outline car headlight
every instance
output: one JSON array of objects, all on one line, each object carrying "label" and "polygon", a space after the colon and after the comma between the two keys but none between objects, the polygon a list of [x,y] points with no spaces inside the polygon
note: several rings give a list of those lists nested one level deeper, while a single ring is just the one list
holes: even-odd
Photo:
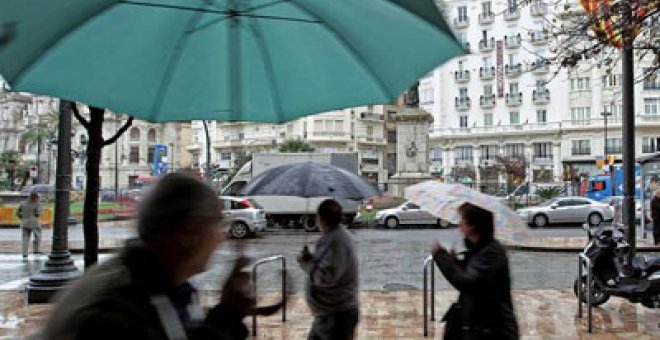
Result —
[{"label": "car headlight", "polygon": [[385,214],[385,212],[383,211],[378,212],[375,216],[377,220],[378,219],[382,218]]}]

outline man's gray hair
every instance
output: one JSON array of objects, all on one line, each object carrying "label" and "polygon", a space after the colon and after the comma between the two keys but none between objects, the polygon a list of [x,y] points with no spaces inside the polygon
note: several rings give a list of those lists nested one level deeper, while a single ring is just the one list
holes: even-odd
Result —
[{"label": "man's gray hair", "polygon": [[187,225],[212,226],[219,224],[222,217],[222,204],[213,189],[201,181],[189,175],[178,173],[172,173],[161,178],[147,194],[141,202],[138,214],[138,232],[141,239],[146,240],[157,238],[162,235],[183,227]]}]

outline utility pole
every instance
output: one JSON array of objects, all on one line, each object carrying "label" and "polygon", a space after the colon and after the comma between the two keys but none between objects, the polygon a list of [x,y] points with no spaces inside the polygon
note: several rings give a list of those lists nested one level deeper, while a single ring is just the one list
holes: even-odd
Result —
[{"label": "utility pole", "polygon": [[[622,64],[622,90],[623,94],[622,98],[623,114],[622,128],[623,144],[623,174],[624,196],[623,209],[624,217],[623,222],[628,228],[628,242],[630,246],[629,259],[630,264],[636,252],[635,192],[635,135],[634,131],[635,127],[634,114],[634,85],[633,36],[632,32],[628,31],[623,33]],[[624,22],[630,22],[632,15],[629,4],[624,4],[623,12],[623,18]]]},{"label": "utility pole", "polygon": [[[118,148],[119,140],[117,140],[114,144],[114,164],[114,179],[115,201],[119,203],[119,172],[118,165],[119,167],[118,156]],[[115,114],[115,131],[118,131],[119,114]]]},{"label": "utility pole", "polygon": [[208,121],[204,120],[202,121],[205,132],[206,144],[206,167],[205,171],[206,171],[205,177],[209,182],[212,181],[211,166],[211,140],[207,122]]}]

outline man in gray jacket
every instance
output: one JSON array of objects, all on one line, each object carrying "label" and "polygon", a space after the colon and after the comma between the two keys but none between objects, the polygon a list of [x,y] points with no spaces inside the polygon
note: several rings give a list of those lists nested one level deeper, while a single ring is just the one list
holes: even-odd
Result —
[{"label": "man in gray jacket", "polygon": [[21,220],[22,242],[22,251],[23,259],[26,260],[28,256],[28,248],[31,234],[34,234],[33,245],[33,251],[36,255],[39,251],[39,247],[41,238],[41,226],[39,222],[39,217],[43,211],[39,199],[39,194],[36,192],[31,192],[28,199],[22,202],[16,212],[17,217]]},{"label": "man in gray jacket", "polygon": [[298,257],[298,261],[301,267],[307,274],[306,297],[307,303],[315,318],[307,340],[331,339],[336,340],[353,339],[359,317],[358,282],[358,261],[355,244],[350,234],[340,226],[343,214],[341,206],[334,200],[326,200],[318,207],[317,220],[322,235],[317,242],[314,254],[310,253],[306,245]]}]

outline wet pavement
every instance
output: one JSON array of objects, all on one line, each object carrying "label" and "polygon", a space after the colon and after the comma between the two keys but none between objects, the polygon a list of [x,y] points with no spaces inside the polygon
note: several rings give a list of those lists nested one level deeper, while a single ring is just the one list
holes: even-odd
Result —
[{"label": "wet pavement", "polygon": [[[456,229],[444,230],[424,229],[426,230],[352,230],[358,245],[360,262],[361,290],[374,291],[406,287],[410,289],[421,289],[422,263],[427,254],[431,241],[436,238],[449,247],[456,243],[458,233]],[[256,238],[243,241],[230,240],[217,250],[207,272],[196,277],[193,281],[203,289],[219,289],[221,283],[237,254],[238,243],[246,254],[256,259],[280,254],[285,256],[292,280],[298,287],[304,281],[303,272],[298,269],[295,256],[305,243],[312,245],[319,234],[294,231],[293,232],[265,233]],[[577,263],[575,254],[549,253],[534,253],[518,251],[509,251],[514,289],[547,288],[563,288],[570,287],[577,271]],[[30,256],[30,260],[24,263],[16,252],[0,254],[0,289],[19,289],[31,273],[38,271],[46,259],[46,255]],[[278,288],[279,276],[278,264],[263,265],[259,270],[260,289]],[[134,232],[128,228],[101,228],[101,239],[126,238]],[[539,231],[539,235],[579,235],[580,231],[573,229],[556,229],[558,230]],[[439,289],[450,289],[447,283],[439,277],[437,283]],[[71,234],[72,242],[79,242],[78,231],[72,227]],[[10,239],[19,237],[17,230],[13,230],[14,235],[6,237]],[[0,237],[12,231],[0,230]],[[74,258],[80,263],[80,255],[74,253]]]}]

